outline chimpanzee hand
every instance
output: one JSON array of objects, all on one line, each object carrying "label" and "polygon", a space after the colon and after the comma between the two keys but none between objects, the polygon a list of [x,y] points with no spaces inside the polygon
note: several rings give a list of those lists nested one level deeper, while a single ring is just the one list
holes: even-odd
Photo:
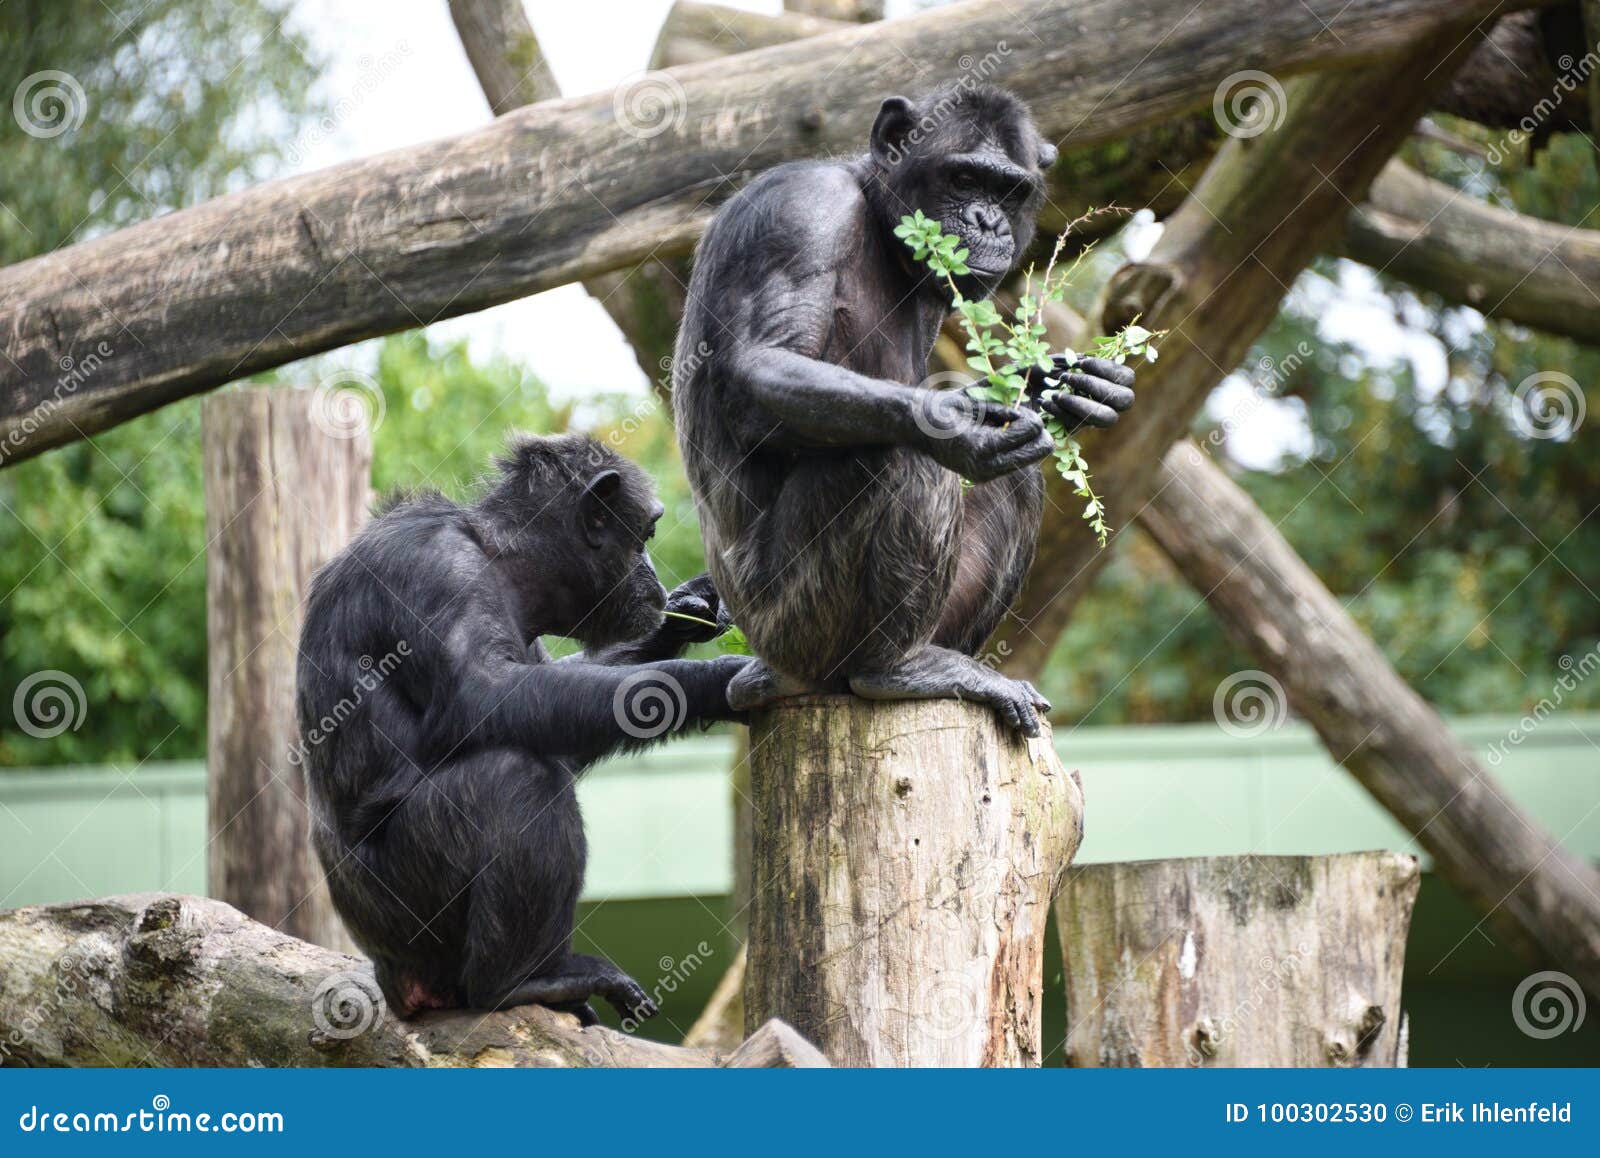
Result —
[{"label": "chimpanzee hand", "polygon": [[[1027,390],[1030,400],[1061,421],[1069,433],[1084,426],[1109,427],[1134,401],[1135,372],[1129,367],[1098,358],[1080,357],[1072,364],[1065,354],[1056,354],[1050,370],[1030,370]],[[1059,387],[1061,391],[1044,400],[1041,394]],[[1053,388],[1045,379],[1057,382]]]},{"label": "chimpanzee hand", "polygon": [[959,402],[947,403],[936,420],[923,427],[925,437],[922,448],[936,462],[974,482],[986,481],[1043,461],[1055,446],[1039,415],[1032,410],[961,396]]},{"label": "chimpanzee hand", "polygon": [[[676,587],[668,595],[665,610],[671,614],[667,615],[657,633],[664,642],[681,646],[710,641],[725,632],[732,624],[731,615],[722,603],[709,574],[704,573]],[[699,623],[676,617],[685,614],[707,622]]]}]

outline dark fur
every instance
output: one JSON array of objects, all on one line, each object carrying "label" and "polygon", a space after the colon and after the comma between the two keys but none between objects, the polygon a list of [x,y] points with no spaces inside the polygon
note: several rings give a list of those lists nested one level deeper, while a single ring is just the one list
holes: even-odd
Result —
[{"label": "dark fur", "polygon": [[[1043,191],[1042,170],[1055,156],[1017,99],[999,89],[948,89],[917,102],[886,99],[873,128],[871,152],[854,160],[784,164],[757,179],[719,211],[698,249],[675,365],[674,394],[680,444],[699,508],[710,573],[764,663],[750,668],[731,689],[735,704],[748,707],[789,691],[818,686],[882,698],[956,695],[990,702],[1011,725],[1034,735],[1043,699],[1025,682],[1009,680],[971,659],[1016,597],[1033,557],[1042,501],[1038,463],[1053,446],[1036,409],[981,404],[978,418],[950,437],[928,433],[932,392],[922,386],[932,345],[951,304],[946,288],[927,274],[892,231],[902,216],[918,208],[964,240],[973,274],[961,288],[968,298],[991,293],[1029,245]],[[1072,380],[1077,395],[1052,408],[1068,423],[1107,425],[1132,399],[1130,371],[1090,360]],[[963,493],[962,475],[978,482]]]},{"label": "dark fur", "polygon": [[[615,704],[624,680],[673,681],[683,694],[666,735],[692,720],[728,718],[727,684],[748,661],[736,657],[700,662],[672,658],[701,634],[662,617],[665,596],[644,548],[661,510],[642,471],[590,439],[567,436],[519,441],[501,463],[498,483],[474,506],[461,506],[435,493],[402,498],[361,531],[349,547],[316,575],[308,602],[298,662],[298,710],[316,846],[338,911],[372,960],[385,998],[397,1014],[457,1006],[490,1009],[536,1001],[594,1018],[585,1000],[596,993],[635,1017],[655,1011],[641,987],[609,961],[571,952],[570,937],[587,854],[574,783],[586,765],[649,737],[629,733]],[[673,606],[716,620],[719,610],[710,581],[702,577],[673,593]],[[576,637],[592,650],[552,663],[538,640],[544,633]],[[637,733],[656,725],[655,716],[628,715]]]}]

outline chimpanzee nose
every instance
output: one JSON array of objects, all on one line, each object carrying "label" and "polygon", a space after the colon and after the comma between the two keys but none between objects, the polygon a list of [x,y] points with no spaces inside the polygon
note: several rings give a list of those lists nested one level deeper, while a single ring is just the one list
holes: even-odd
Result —
[{"label": "chimpanzee nose", "polygon": [[980,228],[986,232],[1001,237],[1009,236],[1011,232],[1009,221],[1005,214],[997,207],[990,205],[970,204],[964,208],[962,215],[967,224]]}]

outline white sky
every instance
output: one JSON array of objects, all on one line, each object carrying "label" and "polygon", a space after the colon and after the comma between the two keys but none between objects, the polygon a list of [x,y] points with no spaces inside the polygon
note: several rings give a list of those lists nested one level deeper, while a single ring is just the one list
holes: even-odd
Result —
[{"label": "white sky", "polygon": [[[330,60],[320,85],[330,103],[345,102],[332,134],[302,134],[290,172],[302,172],[482,126],[489,113],[449,17],[445,0],[297,0],[294,18]],[[581,286],[573,285],[435,325],[430,332],[445,337],[465,336],[476,358],[500,352],[524,362],[560,396],[581,396],[594,390],[645,389],[648,385],[619,332]],[[613,88],[644,67],[672,0],[526,0],[528,14],[564,94],[573,96]],[[1398,325],[1371,275],[1346,263],[1346,274],[1319,307],[1325,338],[1357,342],[1373,362],[1410,361],[1427,389],[1444,386],[1444,352],[1433,339]],[[1250,387],[1235,378],[1219,389],[1210,406],[1215,414],[1243,413],[1229,448],[1245,465],[1268,466],[1282,450],[1303,446],[1298,410],[1285,404],[1246,402]],[[781,0],[718,0],[730,6],[771,13],[781,9]],[[917,8],[915,0],[890,3],[891,17]],[[359,345],[338,357],[365,361],[371,353]],[[385,59],[394,65],[379,74],[374,62]],[[1151,228],[1142,242],[1152,245],[1158,230]]]}]

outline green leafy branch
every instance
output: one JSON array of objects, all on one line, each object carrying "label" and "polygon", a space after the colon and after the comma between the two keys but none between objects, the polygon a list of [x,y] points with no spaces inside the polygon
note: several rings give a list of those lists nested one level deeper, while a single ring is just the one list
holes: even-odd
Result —
[{"label": "green leafy branch", "polygon": [[[1062,230],[1036,289],[1034,266],[1026,271],[1024,289],[1008,319],[989,299],[971,300],[963,296],[955,279],[971,272],[966,264],[969,251],[920,210],[902,218],[894,232],[912,251],[914,257],[947,283],[960,325],[966,336],[967,366],[981,377],[966,390],[971,397],[1015,406],[1025,398],[1029,372],[1055,369],[1042,315],[1047,304],[1063,302],[1072,274],[1092,249],[1085,246],[1068,266],[1058,272],[1056,263],[1071,229],[1095,214],[1120,210],[1111,207],[1090,210]],[[1094,491],[1080,445],[1057,417],[1045,410],[1044,422],[1056,445],[1054,458],[1058,472],[1085,502],[1083,516],[1103,548],[1108,536],[1104,504]],[[1135,322],[1117,334],[1095,339],[1089,354],[1122,365],[1130,356],[1156,361],[1156,341],[1164,332],[1151,332]],[[1070,390],[1062,381],[1046,377],[1042,400]],[[1067,365],[1075,365],[1080,355],[1066,349]]]}]

